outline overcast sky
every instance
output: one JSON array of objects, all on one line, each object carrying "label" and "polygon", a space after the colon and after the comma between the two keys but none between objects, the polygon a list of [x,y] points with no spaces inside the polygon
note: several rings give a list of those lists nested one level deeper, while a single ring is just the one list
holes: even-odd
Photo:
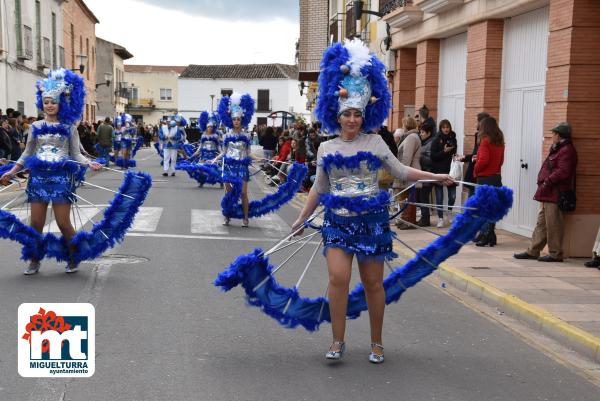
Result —
[{"label": "overcast sky", "polygon": [[299,35],[299,13],[297,0],[119,0],[117,8],[114,1],[98,0],[84,0],[88,6],[100,21],[96,26],[96,36],[126,47],[135,57],[125,62],[131,64],[176,65],[207,64],[294,63],[295,45]]}]

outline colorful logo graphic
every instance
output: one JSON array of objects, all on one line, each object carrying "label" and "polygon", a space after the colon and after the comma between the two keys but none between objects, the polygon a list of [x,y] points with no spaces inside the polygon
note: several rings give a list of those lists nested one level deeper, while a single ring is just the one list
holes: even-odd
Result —
[{"label": "colorful logo graphic", "polygon": [[18,311],[19,339],[18,347],[19,355],[19,374],[24,377],[89,377],[93,375],[95,367],[95,311],[93,305],[89,304],[21,304]]}]

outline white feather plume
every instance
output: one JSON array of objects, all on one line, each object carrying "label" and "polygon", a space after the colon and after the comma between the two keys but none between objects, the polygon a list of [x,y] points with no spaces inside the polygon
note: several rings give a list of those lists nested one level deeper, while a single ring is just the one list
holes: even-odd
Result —
[{"label": "white feather plume", "polygon": [[369,49],[360,39],[356,38],[354,39],[345,41],[344,45],[347,50],[349,54],[349,59],[347,64],[350,68],[350,73],[354,76],[359,76],[361,68],[366,65],[371,65],[371,57]]},{"label": "white feather plume", "polygon": [[232,95],[230,97],[230,103],[233,105],[239,105],[241,101],[242,94],[238,93],[232,93]]}]

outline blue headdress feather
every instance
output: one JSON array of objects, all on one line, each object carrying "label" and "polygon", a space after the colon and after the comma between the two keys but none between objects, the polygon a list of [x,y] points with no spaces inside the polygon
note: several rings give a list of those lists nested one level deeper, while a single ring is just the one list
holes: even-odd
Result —
[{"label": "blue headdress feather", "polygon": [[44,94],[50,97],[49,92],[58,97],[59,101],[59,105],[58,120],[62,123],[67,125],[72,124],[81,119],[85,103],[85,99],[86,93],[83,78],[68,69],[61,68],[59,69],[50,71],[47,78],[37,81],[36,86],[36,105],[39,110],[43,110],[43,102]]},{"label": "blue headdress feather", "polygon": [[[381,125],[387,117],[391,104],[391,96],[385,74],[385,66],[374,54],[370,54],[367,60],[365,56],[366,48],[361,49],[364,45],[356,40],[344,43],[336,43],[325,50],[320,66],[319,85],[319,95],[315,112],[317,117],[322,123],[325,130],[332,133],[338,131],[340,127],[338,120],[338,116],[340,109],[340,90],[345,89],[352,94],[355,89],[370,89],[370,98],[375,99],[374,103],[367,99],[366,105],[357,107],[363,110],[363,130],[368,131]],[[353,77],[357,79],[365,78],[370,88],[359,88],[345,87],[352,83],[347,77]],[[351,47],[354,53],[358,48],[361,59],[355,60],[349,49]],[[356,65],[361,66],[358,71]]]},{"label": "blue headdress feather", "polygon": [[[255,102],[249,93],[241,95],[234,93],[231,97],[227,96],[222,97],[218,107],[218,113],[222,123],[227,127],[231,129],[233,128],[232,115],[232,108],[240,107],[243,112],[241,124],[245,129],[251,122],[255,107]],[[236,98],[239,98],[239,103],[237,102]]]},{"label": "blue headdress feather", "polygon": [[198,121],[199,127],[201,132],[205,132],[209,124],[213,123],[212,124],[214,128],[213,132],[217,132],[216,131],[220,123],[219,115],[215,112],[211,112],[203,111],[200,115]]}]

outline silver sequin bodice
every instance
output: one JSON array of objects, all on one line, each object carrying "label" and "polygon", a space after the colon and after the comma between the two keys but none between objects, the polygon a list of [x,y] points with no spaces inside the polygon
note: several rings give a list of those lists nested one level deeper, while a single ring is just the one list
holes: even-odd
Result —
[{"label": "silver sequin bodice", "polygon": [[377,171],[371,171],[368,166],[366,161],[361,161],[359,169],[348,170],[347,168],[340,168],[333,166],[328,173],[330,185],[330,191],[333,195],[346,197],[365,196],[367,197],[376,196],[379,191],[377,176]]},{"label": "silver sequin bodice", "polygon": [[201,143],[201,149],[209,151],[216,151],[217,149],[217,144],[212,140],[207,140]]},{"label": "silver sequin bodice", "polygon": [[69,139],[63,135],[51,134],[44,134],[42,135],[38,135],[36,139],[36,145],[35,154],[38,159],[49,162],[57,162],[65,160],[69,157]]},{"label": "silver sequin bodice", "polygon": [[226,152],[226,156],[233,159],[238,160],[243,160],[249,157],[248,146],[246,142],[242,141],[232,141],[228,143]]}]

